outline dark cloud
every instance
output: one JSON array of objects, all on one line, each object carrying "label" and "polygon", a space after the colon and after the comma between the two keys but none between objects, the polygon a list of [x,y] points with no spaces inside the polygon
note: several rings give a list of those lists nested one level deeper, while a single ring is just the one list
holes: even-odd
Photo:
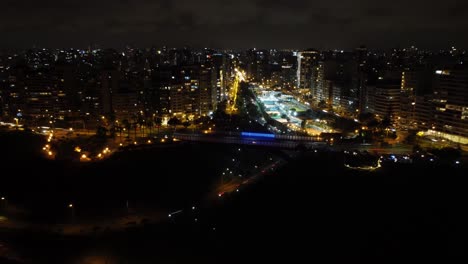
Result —
[{"label": "dark cloud", "polygon": [[0,31],[2,38],[0,45],[14,47],[29,47],[33,45],[58,47],[63,46],[79,47],[94,43],[99,43],[104,46],[121,47],[128,43],[140,46],[161,45],[189,45],[227,47],[252,47],[303,48],[307,47],[328,48],[348,48],[364,43],[371,47],[386,47],[390,45],[402,45],[413,44],[435,48],[452,45],[468,47],[468,36],[462,33],[468,31],[468,5],[467,1],[447,0],[442,1],[428,0],[389,0],[385,1],[365,0],[239,0],[235,1],[203,0],[71,0],[3,0],[0,10]]},{"label": "dark cloud", "polygon": [[303,9],[307,8],[311,6],[311,3],[308,1],[301,1],[281,0],[256,0],[255,3],[259,8],[272,9],[291,9],[296,10]]},{"label": "dark cloud", "polygon": [[398,10],[396,10],[392,8],[388,8],[376,6],[372,6],[372,7],[365,8],[363,14],[364,16],[373,17],[388,17],[397,15]]}]

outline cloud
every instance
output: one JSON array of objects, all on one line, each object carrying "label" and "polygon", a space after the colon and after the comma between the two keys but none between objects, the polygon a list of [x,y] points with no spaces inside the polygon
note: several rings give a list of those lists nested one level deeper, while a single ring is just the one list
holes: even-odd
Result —
[{"label": "cloud", "polygon": [[[220,47],[257,45],[291,47],[326,46],[350,46],[361,40],[386,43],[407,42],[408,38],[417,42],[425,42],[440,36],[446,39],[447,45],[452,45],[453,41],[468,46],[468,36],[459,33],[468,29],[468,3],[455,0],[446,0],[442,2],[433,0],[391,1],[357,0],[353,1],[341,0],[324,0],[318,1],[296,0],[243,0],[231,1],[209,0],[72,0],[67,1],[59,0],[4,0],[0,12],[0,32],[4,38],[3,44],[18,46],[31,46],[32,44],[76,46],[96,42],[111,46],[121,46],[128,42],[133,42],[138,45],[147,45],[165,43],[172,43],[176,45],[189,45],[193,43],[200,45],[214,43]],[[438,39],[431,42],[443,43],[443,39]],[[382,39],[376,41],[376,36]]]}]

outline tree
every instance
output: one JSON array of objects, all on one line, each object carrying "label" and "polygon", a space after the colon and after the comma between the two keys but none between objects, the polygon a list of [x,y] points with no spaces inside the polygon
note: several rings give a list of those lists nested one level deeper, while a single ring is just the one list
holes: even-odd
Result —
[{"label": "tree", "polygon": [[379,123],[376,119],[374,119],[370,120],[367,124],[367,125],[369,129],[373,129],[378,127]]},{"label": "tree", "polygon": [[145,130],[144,128],[145,128],[146,121],[145,123],[145,121],[141,115],[138,115],[137,122],[141,132],[142,133],[144,134]]},{"label": "tree", "polygon": [[391,121],[389,116],[387,116],[382,120],[381,125],[383,129],[384,127],[384,129],[390,126],[391,125]]},{"label": "tree", "polygon": [[138,126],[138,122],[134,121],[136,122],[134,122],[130,125],[133,127],[134,131],[134,139],[136,139],[136,135]]},{"label": "tree", "polygon": [[81,120],[80,120],[82,124],[82,128],[85,129],[86,129],[86,125],[89,121],[90,117],[89,119],[89,115],[82,115],[81,118]]},{"label": "tree", "polygon": [[420,145],[418,144],[414,144],[413,147],[413,153],[417,152],[422,151],[422,149]]},{"label": "tree", "polygon": [[127,119],[124,119],[122,122],[122,123],[124,127],[127,131],[127,137],[131,136],[130,135],[131,124],[130,123]]},{"label": "tree", "polygon": [[102,126],[98,126],[96,132],[96,136],[99,138],[105,138],[108,130],[104,127]]},{"label": "tree", "polygon": [[110,128],[110,130],[109,130],[111,138],[114,138],[114,140],[116,135],[117,129],[115,125],[114,125],[113,124]]},{"label": "tree", "polygon": [[171,117],[168,122],[169,125],[173,126],[175,132],[175,130],[177,125],[180,124],[180,121],[177,117],[173,116],[175,117]]},{"label": "tree", "polygon": [[156,117],[154,121],[155,125],[156,125],[158,130],[157,129],[157,133],[159,136],[159,131],[160,127],[162,124],[162,119],[160,117]]},{"label": "tree", "polygon": [[413,144],[415,143],[417,138],[416,139],[417,134],[416,136],[416,131],[412,130],[413,131],[409,131],[409,132],[405,139],[404,140],[405,143],[408,144]]},{"label": "tree", "polygon": [[114,124],[116,120],[116,116],[114,111],[112,111],[108,116],[108,118],[111,124]]},{"label": "tree", "polygon": [[188,128],[191,124],[189,121],[185,121],[181,124],[185,127],[183,128]]},{"label": "tree", "polygon": [[152,130],[154,123],[152,119],[150,118],[149,117],[146,121],[146,125],[149,129],[149,134],[152,134]]},{"label": "tree", "polygon": [[326,108],[327,106],[326,102],[324,101],[326,100],[322,100],[318,103],[318,107],[321,108]]},{"label": "tree", "polygon": [[266,119],[267,124],[271,126],[275,126],[276,124],[275,120],[270,118]]},{"label": "tree", "polygon": [[119,125],[114,126],[114,127],[117,133],[118,131],[119,133],[119,139],[121,140],[123,128],[122,126],[118,124]]},{"label": "tree", "polygon": [[358,114],[358,120],[362,123],[368,124],[370,122],[374,120],[375,120],[374,115],[371,113],[365,112]]},{"label": "tree", "polygon": [[66,140],[55,146],[56,152],[56,159],[69,160],[75,160],[79,159],[79,155],[78,154],[74,149],[76,145],[75,146],[75,142],[70,140]]},{"label": "tree", "polygon": [[200,125],[204,123],[204,122],[208,122],[209,121],[209,117],[200,117],[196,119],[193,122],[194,125]]}]

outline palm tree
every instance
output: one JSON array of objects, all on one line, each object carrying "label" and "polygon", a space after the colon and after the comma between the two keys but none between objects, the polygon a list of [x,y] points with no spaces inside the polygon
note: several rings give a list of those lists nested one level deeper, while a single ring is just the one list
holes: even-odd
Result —
[{"label": "palm tree", "polygon": [[136,122],[134,122],[131,124],[134,130],[134,138],[136,141],[136,133],[138,125],[138,122],[134,121]]},{"label": "palm tree", "polygon": [[188,121],[185,121],[181,124],[183,125],[185,129],[186,129],[192,124]]},{"label": "palm tree", "polygon": [[105,138],[108,130],[103,126],[98,126],[96,132],[96,136],[100,138]]},{"label": "palm tree", "polygon": [[137,123],[140,128],[140,137],[143,132],[144,135],[144,132],[145,120],[144,120],[142,115],[138,115],[136,123]]},{"label": "palm tree", "polygon": [[114,138],[115,139],[117,128],[115,125],[116,124],[112,124],[110,127],[109,131],[110,133],[111,138]]},{"label": "palm tree", "polygon": [[124,119],[122,122],[124,127],[127,131],[127,137],[131,136],[130,135],[131,124],[130,123],[127,119]]},{"label": "palm tree", "polygon": [[89,116],[87,115],[82,115],[81,118],[81,120],[80,120],[82,124],[82,129],[86,130],[86,125],[89,120]]},{"label": "palm tree", "polygon": [[119,141],[121,141],[123,127],[119,124],[116,125],[112,127],[116,130],[115,131],[119,132]]},{"label": "palm tree", "polygon": [[173,126],[174,130],[175,133],[176,127],[180,122],[180,120],[178,118],[174,116],[175,117],[170,118],[168,122],[169,125]]},{"label": "palm tree", "polygon": [[160,127],[162,124],[162,119],[160,117],[156,117],[154,121],[154,122],[156,125],[158,130],[157,131],[158,137],[159,135],[159,131]]},{"label": "palm tree", "polygon": [[152,119],[150,118],[149,117],[146,121],[146,125],[149,129],[149,131],[150,129],[149,134],[152,135],[152,128],[154,124]]}]

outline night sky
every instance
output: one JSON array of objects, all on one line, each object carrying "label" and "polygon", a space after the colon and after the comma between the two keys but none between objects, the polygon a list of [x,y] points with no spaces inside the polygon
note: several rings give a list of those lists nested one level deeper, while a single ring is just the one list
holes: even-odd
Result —
[{"label": "night sky", "polygon": [[231,48],[265,47],[270,48],[305,48],[312,47],[322,49],[342,48],[346,49],[365,44],[370,48],[384,48],[413,45],[426,48],[468,47],[468,0],[388,0],[384,1],[370,0],[241,0],[230,1],[210,0],[31,0],[2,0],[0,6],[0,30],[1,36],[0,47],[15,48],[38,47],[85,47],[92,43],[107,47],[121,48],[127,44],[143,47],[155,45],[181,46],[188,45],[196,47]]}]

